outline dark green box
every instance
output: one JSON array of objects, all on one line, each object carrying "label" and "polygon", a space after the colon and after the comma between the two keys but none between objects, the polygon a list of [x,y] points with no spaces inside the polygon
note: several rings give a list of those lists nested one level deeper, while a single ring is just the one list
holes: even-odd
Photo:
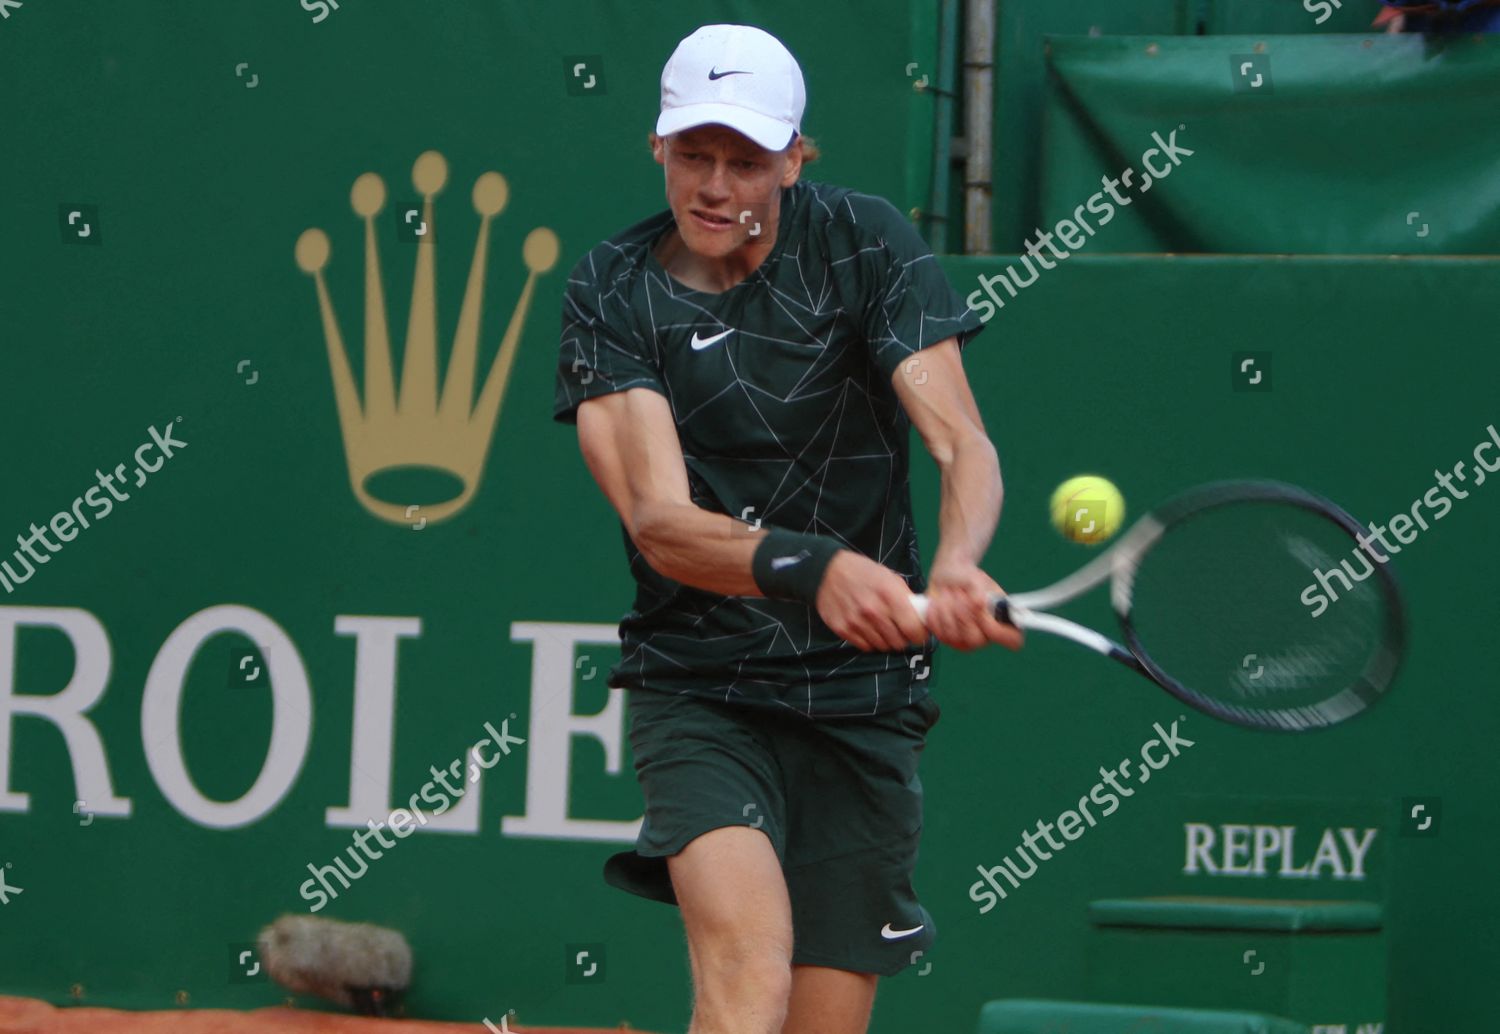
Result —
[{"label": "dark green box", "polygon": [[1096,930],[1088,951],[1088,997],[1101,1001],[1133,1001],[1183,1007],[1242,1009],[1288,1017],[1314,1028],[1342,1026],[1349,1033],[1380,1030],[1386,1015],[1386,945],[1381,904],[1361,901],[1301,901],[1189,897],[1095,900],[1088,911]]},{"label": "dark green box", "polygon": [[1113,1004],[1096,1004],[1065,1001],[1018,999],[989,1001],[982,1008],[977,1034],[1310,1034],[1305,1026],[1282,1018],[1238,1011],[1194,1010]]}]

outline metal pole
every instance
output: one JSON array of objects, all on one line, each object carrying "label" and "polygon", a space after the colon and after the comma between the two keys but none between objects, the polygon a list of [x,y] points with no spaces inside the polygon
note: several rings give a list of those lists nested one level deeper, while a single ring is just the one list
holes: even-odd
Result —
[{"label": "metal pole", "polygon": [[992,184],[993,74],[996,0],[969,0],[965,31],[964,85],[966,110],[965,213],[965,252],[973,254],[989,254],[992,249],[992,223],[991,206]]}]

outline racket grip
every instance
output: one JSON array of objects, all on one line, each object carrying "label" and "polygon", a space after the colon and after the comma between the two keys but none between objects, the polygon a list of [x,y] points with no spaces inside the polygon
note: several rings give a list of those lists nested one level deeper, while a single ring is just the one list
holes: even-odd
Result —
[{"label": "racket grip", "polygon": [[[992,593],[989,598],[992,611],[996,619],[1007,624],[1013,624],[1010,613],[1008,596]],[[925,621],[929,605],[928,597],[924,594],[911,594],[910,600],[920,619]]]}]

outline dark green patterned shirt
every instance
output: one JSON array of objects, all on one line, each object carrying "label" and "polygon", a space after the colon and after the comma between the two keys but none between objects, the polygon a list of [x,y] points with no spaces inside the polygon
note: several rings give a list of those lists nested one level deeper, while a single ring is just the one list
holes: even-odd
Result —
[{"label": "dark green patterned shirt", "polygon": [[[674,413],[694,505],[748,522],[828,536],[899,573],[915,593],[925,588],[908,487],[910,424],[892,384],[893,373],[919,350],[954,336],[963,344],[983,327],[978,315],[966,307],[913,227],[888,201],[839,187],[804,181],[782,191],[780,225],[772,252],[748,278],[719,294],[690,289],[667,274],[652,249],[675,221],[667,209],[595,247],[573,269],[565,292],[554,418],[572,424],[581,401],[638,386],[663,394]],[[609,685],[699,695],[739,705],[790,709],[818,718],[876,713],[904,706],[928,694],[935,641],[902,653],[862,652],[833,633],[808,603],[711,593],[663,577],[650,568],[622,525],[629,565],[638,587],[634,608],[621,621],[622,660],[610,671]]]}]

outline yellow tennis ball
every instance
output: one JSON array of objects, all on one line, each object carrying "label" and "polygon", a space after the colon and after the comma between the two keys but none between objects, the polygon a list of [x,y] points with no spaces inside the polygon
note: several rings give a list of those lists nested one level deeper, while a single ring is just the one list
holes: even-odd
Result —
[{"label": "yellow tennis ball", "polygon": [[1066,480],[1052,494],[1050,506],[1053,525],[1066,539],[1092,545],[1105,541],[1119,529],[1125,514],[1124,500],[1118,488],[1108,480],[1096,475],[1081,475]]}]

